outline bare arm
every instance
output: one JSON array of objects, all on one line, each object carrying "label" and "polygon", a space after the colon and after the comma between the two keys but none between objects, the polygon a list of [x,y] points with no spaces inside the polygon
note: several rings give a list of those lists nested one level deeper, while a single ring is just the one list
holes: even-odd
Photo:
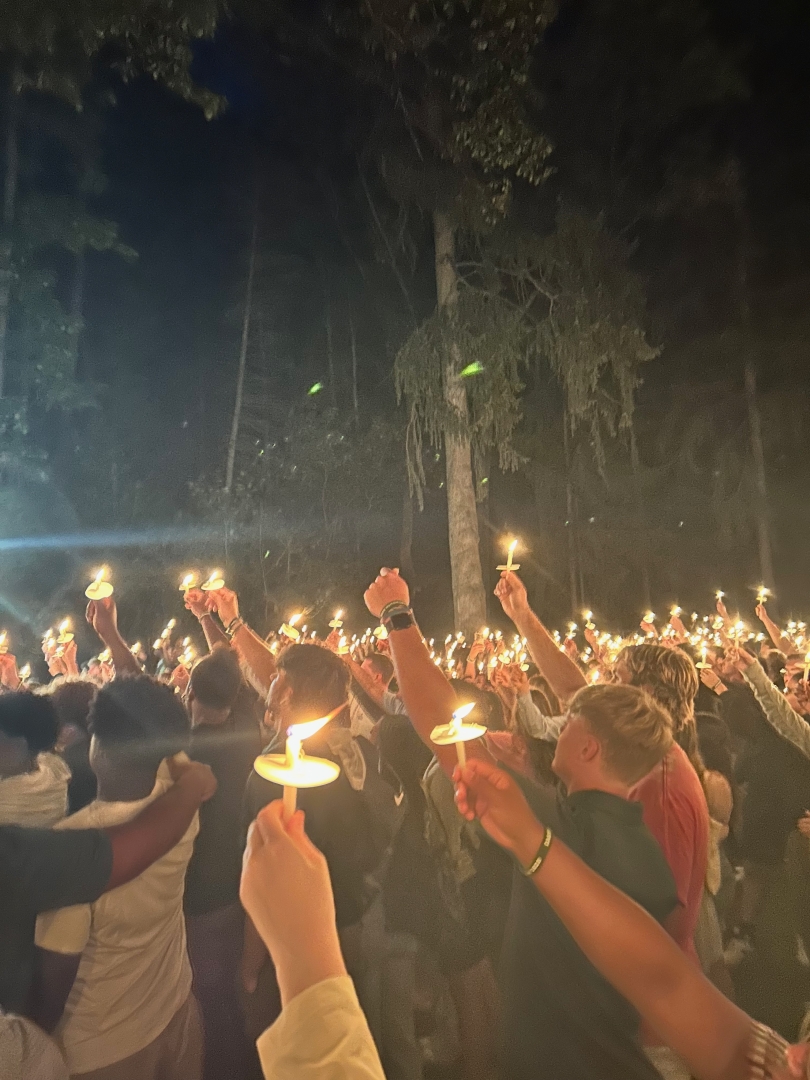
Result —
[{"label": "bare arm", "polygon": [[794,651],[795,646],[788,638],[783,636],[778,626],[770,617],[764,604],[760,602],[756,609],[757,616],[764,625],[775,648],[783,652],[787,655]]},{"label": "bare arm", "polygon": [[117,676],[124,673],[138,674],[142,672],[141,666],[118,631],[117,620],[117,609],[113,596],[102,600],[90,601],[87,606],[86,615],[87,622],[91,625],[110,652]]},{"label": "bare arm", "polygon": [[30,1017],[44,1030],[50,1034],[54,1031],[62,1016],[80,964],[81,953],[62,953],[37,948],[34,999]]},{"label": "bare arm", "polygon": [[[410,720],[422,740],[432,751],[447,775],[452,776],[457,760],[457,753],[454,746],[438,746],[431,742],[430,734],[435,726],[450,723],[453,711],[460,705],[455,692],[439,668],[432,660],[418,628],[414,625],[406,629],[391,632],[388,639],[400,694]],[[378,617],[385,605],[396,599],[409,604],[409,588],[397,571],[384,568],[366,592],[364,598],[371,613]],[[489,753],[480,741],[467,744],[468,754],[475,756],[479,754],[490,760]]]},{"label": "bare arm", "polygon": [[347,657],[343,657],[346,663],[352,676],[367,695],[373,702],[381,708],[384,708],[384,699],[385,689],[374,679],[358,664],[353,660]]},{"label": "bare arm", "polygon": [[200,805],[215,793],[216,781],[209,767],[196,762],[180,764],[173,761],[169,764],[176,782],[167,792],[152,802],[133,819],[127,823],[104,830],[112,845],[112,871],[105,891],[109,891],[139,876],[144,870],[174,847],[183,837]]},{"label": "bare arm", "polygon": [[185,606],[198,620],[205,636],[209,649],[212,650],[218,644],[229,644],[227,636],[217,623],[214,614],[208,607],[208,596],[203,590],[194,588],[186,591],[184,599]]},{"label": "bare arm", "polygon": [[562,704],[568,701],[580,689],[586,685],[586,679],[579,667],[562,651],[542,623],[529,606],[525,587],[516,574],[503,572],[495,590],[505,613],[512,620],[521,636],[526,639],[531,656],[540,671],[545,677]]},{"label": "bare arm", "polygon": [[[531,880],[553,908],[590,961],[638,1011],[644,1021],[685,1060],[700,1080],[745,1080],[748,1076],[747,1052],[752,1021],[707,980],[652,917],[630,899],[595,873],[559,840],[555,838],[541,867]],[[457,803],[462,814],[469,819],[477,816],[491,837],[512,852],[523,866],[530,866],[542,844],[545,830],[532,813],[515,783],[507,774],[481,761],[472,761],[457,773]]]},{"label": "bare arm", "polygon": [[[236,623],[239,618],[239,609],[237,595],[231,590],[224,588],[215,592],[209,593],[210,603],[215,607],[223,626],[232,634],[231,643],[253,676],[254,683],[260,687],[266,695],[276,674],[276,662],[272,652],[263,639],[247,626],[244,622]],[[233,632],[229,629],[233,625]]]}]

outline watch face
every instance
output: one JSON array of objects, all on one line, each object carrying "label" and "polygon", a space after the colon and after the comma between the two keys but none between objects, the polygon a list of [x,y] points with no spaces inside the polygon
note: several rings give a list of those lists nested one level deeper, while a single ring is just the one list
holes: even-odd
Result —
[{"label": "watch face", "polygon": [[400,630],[409,628],[414,622],[412,615],[408,612],[401,612],[391,616],[388,620],[389,625],[392,630]]}]

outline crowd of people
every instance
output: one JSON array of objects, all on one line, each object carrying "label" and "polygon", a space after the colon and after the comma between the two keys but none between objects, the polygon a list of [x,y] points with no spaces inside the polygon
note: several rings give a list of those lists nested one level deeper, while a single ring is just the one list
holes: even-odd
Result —
[{"label": "crowd of people", "polygon": [[[349,638],[338,612],[324,638],[290,620],[267,636],[245,623],[236,594],[225,586],[184,589],[184,606],[198,621],[207,648],[199,658],[172,621],[150,651],[123,641],[113,595],[90,601],[85,615],[103,648],[80,670],[75,640],[65,624],[42,643],[52,681],[37,686],[3,641],[0,659],[0,1075],[6,1080],[232,1080],[332,1078],[419,1080],[438,1062],[463,1080],[689,1080],[810,1079],[810,1048],[795,1031],[777,1032],[735,1006],[735,970],[759,952],[763,902],[791,857],[804,861],[797,879],[810,883],[810,660],[802,623],[776,624],[761,593],[756,632],[728,613],[721,594],[712,615],[688,618],[676,607],[662,627],[651,611],[627,639],[598,632],[591,613],[561,636],[545,627],[513,569],[502,572],[495,593],[515,635],[482,629],[469,644],[459,633],[438,646],[419,631],[406,582],[396,569],[383,569],[363,596],[379,627]],[[293,812],[282,786],[254,763],[284,753],[291,730],[314,721],[302,743],[304,753],[333,763],[333,782],[299,789]],[[798,963],[810,968],[810,888],[792,909],[789,933]],[[481,725],[461,752],[459,731],[467,721]],[[456,739],[438,739],[435,728],[450,724]],[[462,704],[475,706],[464,721],[453,717]]]}]

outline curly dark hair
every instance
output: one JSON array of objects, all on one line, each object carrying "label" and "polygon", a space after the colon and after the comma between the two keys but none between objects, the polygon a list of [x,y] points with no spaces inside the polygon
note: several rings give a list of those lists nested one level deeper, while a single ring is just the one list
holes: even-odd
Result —
[{"label": "curly dark hair", "polygon": [[163,759],[188,748],[190,736],[190,719],[181,701],[172,688],[147,675],[117,677],[98,691],[90,711],[89,730],[105,751],[116,757],[124,757],[138,767],[156,768]]},{"label": "curly dark hair", "polygon": [[58,733],[58,717],[52,701],[47,697],[27,691],[18,691],[0,695],[0,731],[9,738],[21,738],[25,740],[32,756],[52,750],[56,744]]},{"label": "curly dark hair", "polygon": [[90,679],[68,678],[54,681],[42,692],[50,698],[56,711],[60,727],[72,726],[81,731],[87,732],[90,708],[98,689],[98,684]]}]

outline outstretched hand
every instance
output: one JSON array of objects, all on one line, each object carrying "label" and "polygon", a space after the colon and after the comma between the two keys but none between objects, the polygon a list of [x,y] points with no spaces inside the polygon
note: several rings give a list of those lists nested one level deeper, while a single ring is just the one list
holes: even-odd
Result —
[{"label": "outstretched hand", "polygon": [[196,618],[200,618],[211,610],[209,603],[209,594],[198,588],[193,588],[186,590],[184,597],[184,602],[186,609],[190,611]]},{"label": "outstretched hand", "polygon": [[368,609],[372,615],[378,618],[385,607],[392,602],[398,601],[407,605],[411,602],[408,585],[400,576],[399,569],[383,567],[377,577],[364,593],[364,600]]},{"label": "outstretched hand", "polygon": [[228,627],[233,621],[239,617],[239,607],[237,594],[227,587],[208,593],[207,609],[216,611],[224,627]]},{"label": "outstretched hand", "polygon": [[261,810],[249,832],[240,888],[240,899],[274,961],[284,1003],[316,982],[346,973],[337,936],[333,895],[326,860],[305,834],[303,812],[297,811],[288,822],[284,822],[282,802],[274,801]]},{"label": "outstretched hand", "polygon": [[526,587],[520,578],[512,571],[503,571],[494,591],[495,596],[499,599],[505,614],[515,623],[530,610]]},{"label": "outstretched hand", "polygon": [[114,639],[118,636],[117,617],[117,608],[114,598],[110,596],[100,600],[90,600],[86,609],[86,620],[105,644]]},{"label": "outstretched hand", "polygon": [[483,827],[493,840],[512,853],[525,865],[530,864],[543,838],[544,829],[534,815],[518,785],[506,772],[481,759],[471,758],[464,767],[458,766],[454,773],[456,804],[461,815],[468,820],[478,819]]}]

